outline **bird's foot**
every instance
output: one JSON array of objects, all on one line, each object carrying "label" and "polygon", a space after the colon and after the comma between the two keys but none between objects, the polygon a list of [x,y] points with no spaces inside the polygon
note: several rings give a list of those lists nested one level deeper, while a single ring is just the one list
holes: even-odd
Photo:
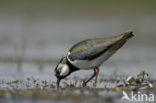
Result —
[{"label": "bird's foot", "polygon": [[83,80],[82,86],[85,87],[87,83],[84,81]]}]

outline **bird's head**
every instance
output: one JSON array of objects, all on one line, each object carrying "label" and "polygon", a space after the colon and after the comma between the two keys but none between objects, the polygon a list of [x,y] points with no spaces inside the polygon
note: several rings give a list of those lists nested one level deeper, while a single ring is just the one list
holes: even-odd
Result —
[{"label": "bird's head", "polygon": [[55,75],[57,78],[57,88],[59,88],[59,86],[60,80],[66,77],[70,74],[70,69],[68,63],[67,64],[68,61],[66,57],[62,57],[60,61],[56,67],[54,73],[55,71]]}]

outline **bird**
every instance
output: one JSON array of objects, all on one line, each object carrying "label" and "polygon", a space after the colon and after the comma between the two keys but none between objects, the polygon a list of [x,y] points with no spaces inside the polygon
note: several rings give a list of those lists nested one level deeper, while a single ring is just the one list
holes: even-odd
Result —
[{"label": "bird", "polygon": [[122,33],[119,35],[111,37],[103,38],[95,38],[84,40],[72,46],[67,53],[66,56],[62,57],[61,59],[54,70],[55,75],[57,79],[56,85],[59,90],[60,82],[60,81],[68,76],[72,73],[79,70],[92,70],[94,71],[90,78],[83,82],[82,85],[84,88],[87,84],[87,83],[95,77],[94,84],[92,85],[96,88],[97,81],[99,72],[99,68],[103,62],[104,62],[109,58],[120,48],[124,45],[127,41],[128,40],[134,36],[133,33],[133,31],[129,30],[129,31]]}]

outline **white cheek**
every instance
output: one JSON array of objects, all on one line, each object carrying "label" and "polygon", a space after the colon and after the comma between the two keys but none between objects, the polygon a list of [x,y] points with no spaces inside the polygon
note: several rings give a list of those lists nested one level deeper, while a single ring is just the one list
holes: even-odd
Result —
[{"label": "white cheek", "polygon": [[67,64],[63,65],[60,75],[63,76],[67,75],[69,73],[69,69],[67,65],[65,65]]}]

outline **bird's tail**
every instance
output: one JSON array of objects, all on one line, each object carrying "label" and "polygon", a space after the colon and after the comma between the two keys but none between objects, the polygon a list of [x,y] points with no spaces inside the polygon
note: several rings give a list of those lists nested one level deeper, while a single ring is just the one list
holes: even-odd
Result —
[{"label": "bird's tail", "polygon": [[133,37],[134,35],[133,36],[133,31],[128,31],[120,35],[124,36],[122,38],[123,40],[127,40]]}]

